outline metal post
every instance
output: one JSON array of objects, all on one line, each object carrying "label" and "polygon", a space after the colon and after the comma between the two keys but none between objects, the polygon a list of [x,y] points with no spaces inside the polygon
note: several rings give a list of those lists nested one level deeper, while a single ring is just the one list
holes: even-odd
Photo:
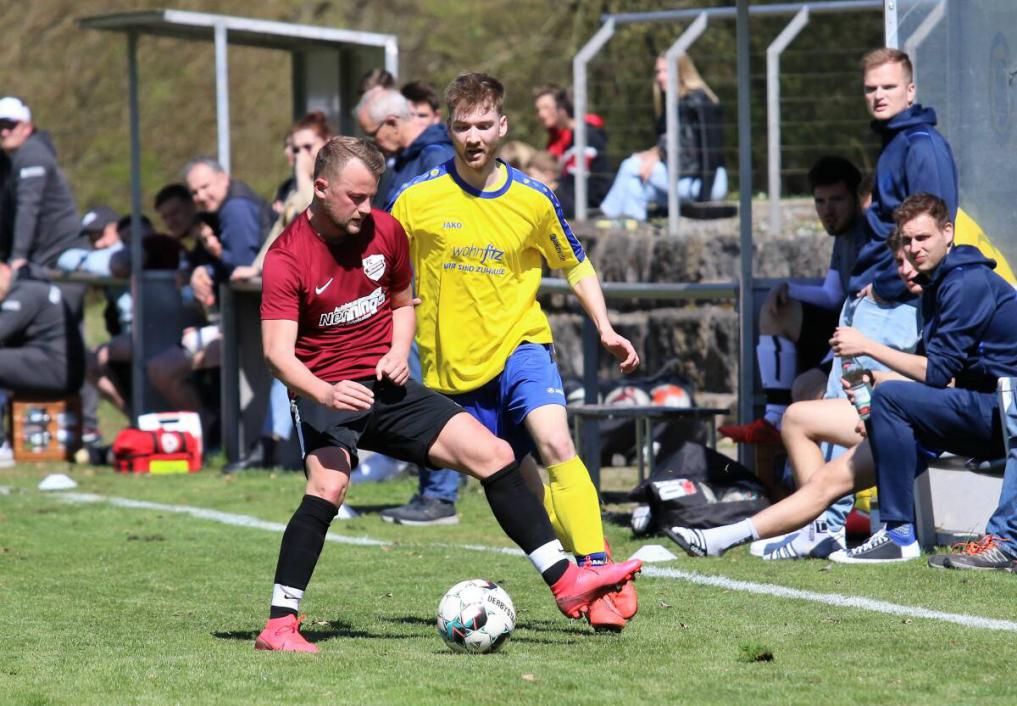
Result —
[{"label": "metal post", "polygon": [[[753,278],[752,217],[752,197],[750,61],[749,28],[749,0],[737,0],[736,47],[737,51],[739,183],[740,257],[740,282],[739,295],[740,329],[739,379],[738,398],[739,421],[744,424],[752,418],[753,408],[754,365]],[[739,445],[739,457],[744,464],[747,460],[746,445]]]},{"label": "metal post", "polygon": [[132,409],[135,425],[139,415],[147,411],[145,405],[146,373],[145,368],[144,323],[143,255],[140,216],[142,212],[140,152],[140,120],[138,98],[137,52],[138,35],[133,31],[127,34],[128,52],[130,171],[131,205],[131,247],[132,337],[133,352],[131,369],[132,381]]},{"label": "metal post", "polygon": [[[598,370],[599,366],[600,339],[594,323],[588,316],[584,315],[582,328],[584,400],[586,404],[597,404],[599,400]],[[590,474],[592,481],[599,492],[600,484],[600,419],[594,419],[581,425],[581,455]]]},{"label": "metal post", "polygon": [[666,52],[665,61],[667,68],[667,90],[665,100],[668,185],[668,234],[677,237],[679,229],[680,206],[677,185],[680,174],[679,136],[680,122],[678,110],[679,86],[678,58],[685,53],[705,30],[708,22],[708,14],[704,11],[692,22]]},{"label": "metal post", "polygon": [[398,68],[398,43],[394,38],[385,43],[385,68],[394,77],[398,77],[399,73]]},{"label": "metal post", "polygon": [[586,220],[588,208],[587,173],[585,157],[587,142],[586,120],[587,104],[587,64],[613,35],[615,27],[614,19],[608,19],[573,59],[574,121],[574,149],[577,156],[574,176],[575,184],[575,216],[577,220]]},{"label": "metal post", "polygon": [[898,48],[899,44],[898,29],[897,0],[884,0],[884,24],[885,46],[891,48]]},{"label": "metal post", "polygon": [[945,0],[941,1],[928,13],[919,25],[910,35],[904,45],[904,50],[910,57],[913,69],[912,76],[912,83],[918,85],[918,75],[919,63],[917,59],[917,49],[929,36],[945,15],[946,7]]},{"label": "metal post", "polygon": [[215,24],[214,32],[216,95],[218,150],[218,160],[227,173],[231,172],[229,100],[228,69],[227,32],[225,24]]},{"label": "metal post", "polygon": [[767,97],[769,218],[771,234],[779,233],[782,228],[781,199],[781,119],[780,96],[780,55],[809,22],[809,7],[806,5],[799,10],[767,49]]}]

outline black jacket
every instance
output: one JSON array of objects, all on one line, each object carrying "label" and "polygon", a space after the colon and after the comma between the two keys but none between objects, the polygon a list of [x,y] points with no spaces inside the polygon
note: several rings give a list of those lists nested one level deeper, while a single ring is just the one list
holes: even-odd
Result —
[{"label": "black jacket", "polygon": [[88,245],[81,235],[79,218],[74,198],[66,178],[57,163],[56,152],[47,132],[34,131],[22,146],[10,155],[9,171],[0,203],[0,257],[3,261],[23,258],[35,264],[52,267],[61,253],[71,247]]}]

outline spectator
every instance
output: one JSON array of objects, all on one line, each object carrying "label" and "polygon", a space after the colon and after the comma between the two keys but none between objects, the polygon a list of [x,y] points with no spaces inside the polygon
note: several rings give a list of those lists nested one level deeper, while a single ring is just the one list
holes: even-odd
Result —
[{"label": "spectator", "polygon": [[435,124],[425,126],[413,119],[409,101],[397,91],[390,89],[380,89],[365,95],[354,111],[363,132],[375,142],[382,151],[396,155],[386,200],[391,201],[403,186],[419,175],[451,159],[454,153],[445,125]]},{"label": "spectator", "polygon": [[[59,394],[73,394],[81,388],[85,371],[84,348],[78,322],[71,313],[58,288],[47,281],[35,279],[29,267],[16,270],[6,263],[0,263],[0,388],[8,391]],[[0,451],[0,461],[12,459],[9,443],[4,439]],[[0,437],[4,433],[0,424]]]},{"label": "spectator", "polygon": [[[574,217],[574,176],[576,165],[576,157],[574,141],[575,120],[571,91],[553,84],[549,84],[534,90],[534,104],[539,119],[548,133],[547,151],[557,157],[561,166],[561,173],[556,193],[565,217]],[[604,122],[600,116],[591,113],[586,115],[586,153],[584,158],[588,177],[588,203],[593,207],[599,206],[610,188],[612,171],[606,155],[607,137]]]},{"label": "spectator", "polygon": [[525,172],[529,167],[538,150],[527,143],[516,140],[506,142],[500,149],[498,157],[510,166]]},{"label": "spectator", "polygon": [[[226,282],[236,267],[252,264],[270,224],[271,209],[244,183],[229,177],[219,163],[207,156],[191,160],[184,170],[184,177],[202,221],[199,231],[201,241],[210,261],[195,267],[190,280],[195,299],[209,310],[216,306],[216,285]],[[207,409],[191,376],[195,371],[218,368],[220,361],[220,334],[217,326],[212,325],[201,328],[185,330],[180,347],[175,346],[153,357],[147,364],[149,377],[153,385],[175,409],[202,412],[207,440],[213,439],[212,428],[218,417],[217,411]]]},{"label": "spectator", "polygon": [[827,233],[834,238],[831,260],[823,285],[819,286],[783,282],[771,289],[760,313],[759,338],[756,350],[760,376],[767,399],[765,417],[745,425],[721,427],[720,432],[740,443],[779,443],[781,418],[791,400],[820,398],[824,393],[831,365],[823,362],[829,353],[829,340],[836,328],[858,252],[867,240],[865,220],[859,204],[860,173],[854,165],[840,157],[823,157],[815,163],[807,175],[817,215]]},{"label": "spectator", "polygon": [[358,97],[362,97],[373,89],[379,88],[386,89],[390,89],[394,88],[396,83],[395,78],[389,71],[383,68],[376,68],[370,70],[362,76],[357,91]]},{"label": "spectator", "polygon": [[413,81],[404,84],[400,90],[401,94],[409,101],[413,119],[426,128],[431,125],[442,124],[439,99],[436,90],[431,84],[420,81]]},{"label": "spectator", "polygon": [[[724,199],[727,192],[727,177],[722,154],[721,111],[719,100],[703,79],[689,56],[682,54],[678,62],[680,132],[678,136],[680,173],[677,185],[679,198],[703,201]],[[657,118],[656,127],[659,142],[648,150],[634,154],[622,162],[609,192],[600,205],[602,211],[608,218],[630,218],[640,221],[646,221],[648,208],[653,205],[666,206],[668,197],[667,152],[666,142],[667,122],[663,108],[667,82],[667,62],[662,54],[656,60],[653,86]]]},{"label": "spectator", "polygon": [[558,160],[553,154],[547,151],[539,151],[535,152],[527,167],[522,170],[530,177],[539,181],[545,185],[553,191],[558,191],[559,185],[560,166]]},{"label": "spectator", "polygon": [[292,132],[287,132],[283,142],[283,150],[288,169],[288,177],[282,181],[277,188],[271,205],[273,211],[277,216],[281,214],[286,200],[293,192],[296,188],[296,182],[293,173],[295,166],[295,154],[293,147]]},{"label": "spectator", "polygon": [[[313,198],[313,175],[315,163],[319,150],[332,137],[325,114],[319,110],[306,115],[292,127],[290,135],[295,161],[295,189],[287,199],[275,224],[252,265],[236,267],[230,280],[246,280],[261,275],[264,260],[268,250],[282,232],[307,209]],[[274,467],[277,463],[276,448],[279,442],[289,439],[293,430],[287,388],[277,379],[273,379],[269,395],[269,406],[259,440],[242,458],[224,466],[223,473],[232,473],[252,467]]]}]

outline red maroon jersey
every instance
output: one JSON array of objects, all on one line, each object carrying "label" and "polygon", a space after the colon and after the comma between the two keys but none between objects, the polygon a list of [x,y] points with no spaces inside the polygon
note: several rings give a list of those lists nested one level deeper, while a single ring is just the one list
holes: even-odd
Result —
[{"label": "red maroon jersey", "polygon": [[307,211],[296,218],[269,249],[264,262],[261,320],[290,320],[299,323],[294,354],[318,378],[330,382],[374,376],[377,362],[392,346],[392,313],[390,293],[405,290],[412,280],[407,238],[401,224],[387,213],[374,209],[358,235],[346,237],[337,244],[326,244],[311,227]]}]

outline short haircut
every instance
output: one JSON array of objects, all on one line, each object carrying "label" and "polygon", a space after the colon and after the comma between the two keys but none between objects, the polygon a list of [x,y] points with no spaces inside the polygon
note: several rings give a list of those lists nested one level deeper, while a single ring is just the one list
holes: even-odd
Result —
[{"label": "short haircut", "polygon": [[421,81],[412,81],[403,85],[400,91],[405,98],[412,103],[427,103],[436,113],[439,109],[440,103],[437,91],[431,84]]},{"label": "short haircut", "polygon": [[902,65],[907,82],[911,83],[913,79],[913,66],[908,54],[895,48],[884,47],[878,49],[872,50],[866,53],[861,60],[861,66],[865,72],[888,63],[898,63]]},{"label": "short haircut", "polygon": [[448,109],[448,118],[450,122],[457,107],[461,107],[465,109],[477,109],[490,108],[502,116],[505,90],[502,83],[495,78],[487,74],[478,72],[467,72],[459,75],[447,86],[445,93],[445,98]]},{"label": "short haircut", "polygon": [[574,106],[571,91],[556,84],[546,84],[534,90],[533,95],[534,101],[545,95],[550,95],[555,102],[557,108],[565,111],[569,118],[574,117]]},{"label": "short haircut", "polygon": [[893,212],[894,221],[898,230],[902,230],[904,225],[922,215],[928,215],[934,220],[938,228],[942,230],[950,220],[950,214],[949,209],[945,201],[937,196],[927,193],[918,193],[907,197]]},{"label": "short haircut", "polygon": [[331,139],[321,148],[315,161],[314,172],[314,177],[333,178],[342,172],[348,162],[353,159],[359,159],[377,179],[385,171],[385,160],[378,148],[371,142],[358,138],[347,136],[340,136]]},{"label": "short haircut", "polygon": [[411,108],[408,101],[399,91],[389,88],[376,88],[366,92],[354,109],[354,116],[358,116],[363,110],[373,123],[380,123],[390,116],[394,116],[401,119],[409,119],[411,115]]},{"label": "short haircut", "polygon": [[206,166],[216,173],[225,173],[226,171],[219,161],[209,156],[198,156],[188,161],[185,165],[182,171],[182,177],[185,182],[191,170],[200,165]]},{"label": "short haircut", "polygon": [[157,193],[154,200],[154,208],[158,210],[162,205],[171,200],[176,199],[188,202],[192,201],[191,194],[186,185],[179,183],[171,183],[161,188]]},{"label": "short haircut", "polygon": [[843,182],[848,189],[857,199],[861,180],[861,175],[858,169],[848,160],[838,156],[827,155],[819,158],[810,169],[808,173],[808,181],[810,193],[820,186],[832,186]]}]

